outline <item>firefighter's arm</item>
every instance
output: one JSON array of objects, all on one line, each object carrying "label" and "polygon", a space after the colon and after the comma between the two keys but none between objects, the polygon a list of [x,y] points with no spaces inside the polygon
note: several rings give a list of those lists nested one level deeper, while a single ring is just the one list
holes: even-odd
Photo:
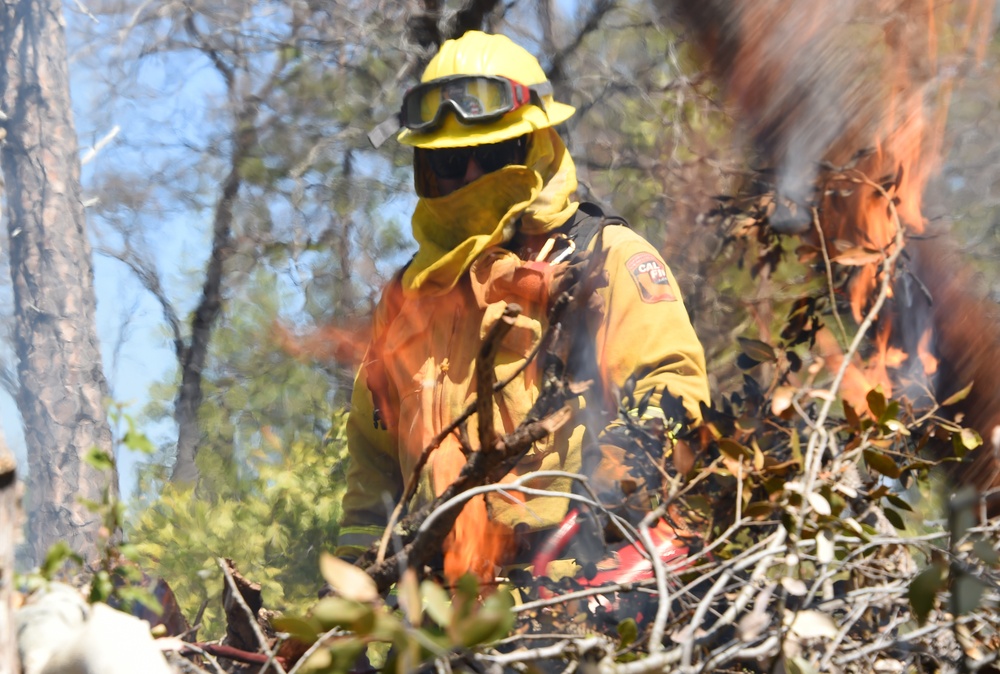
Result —
[{"label": "firefighter's arm", "polygon": [[[656,250],[640,236],[626,227],[610,226],[604,229],[604,247],[607,252],[606,266],[608,285],[598,290],[604,302],[604,314],[596,334],[597,359],[605,392],[621,391],[630,377],[635,379],[634,402],[641,401],[647,392],[655,390],[645,415],[662,415],[669,422],[683,422],[678,416],[685,414],[694,422],[701,420],[700,403],[710,401],[703,348],[693,329],[674,277]],[[683,410],[673,409],[669,399],[660,399],[664,389],[683,403]]]},{"label": "firefighter's arm", "polygon": [[364,367],[355,382],[346,432],[350,459],[347,477],[347,489],[343,499],[343,514],[335,555],[352,562],[381,537],[388,519],[386,494],[391,508],[399,498],[402,487],[399,465],[394,453],[394,444],[389,431],[375,425],[372,398],[366,384]]},{"label": "firefighter's arm", "polygon": [[401,495],[403,485],[398,458],[395,430],[384,423],[388,417],[394,419],[398,404],[398,398],[391,389],[380,361],[384,357],[378,336],[385,328],[387,313],[385,293],[375,314],[375,335],[355,380],[346,430],[349,454],[347,489],[342,502],[343,514],[335,555],[352,562],[381,537],[388,520],[387,500],[391,508]]},{"label": "firefighter's arm", "polygon": [[[641,237],[625,227],[609,226],[604,229],[605,269],[609,283],[596,291],[603,301],[603,314],[595,336],[596,357],[604,390],[610,398],[607,402],[614,410],[624,403],[630,405],[629,413],[639,417],[638,406],[648,392],[653,392],[641,415],[665,419],[668,430],[675,430],[688,419],[695,423],[701,419],[700,404],[710,400],[703,349],[694,332],[673,276],[655,249]],[[650,470],[638,456],[638,449],[616,421],[602,432],[598,444],[585,451],[585,470],[602,501],[613,506],[619,515],[638,522],[649,510],[658,491],[658,472]],[[616,391],[620,395],[630,377],[636,383],[630,401],[615,399]]]}]

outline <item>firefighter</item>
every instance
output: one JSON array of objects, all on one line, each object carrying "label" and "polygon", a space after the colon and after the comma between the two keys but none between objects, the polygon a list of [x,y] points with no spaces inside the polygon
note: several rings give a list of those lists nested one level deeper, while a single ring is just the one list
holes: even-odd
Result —
[{"label": "firefighter", "polygon": [[[545,329],[548,308],[575,249],[603,244],[605,286],[596,288],[587,335],[577,335],[593,368],[595,385],[574,404],[574,419],[534,445],[504,482],[533,471],[552,470],[580,473],[586,463],[608,490],[629,475],[628,453],[610,440],[625,381],[634,380],[633,402],[653,392],[642,414],[663,419],[671,427],[698,420],[709,395],[702,347],[694,332],[671,271],[651,245],[623,224],[604,226],[599,235],[579,236],[581,223],[605,222],[598,207],[573,200],[577,184],[574,163],[555,128],[576,110],[553,99],[552,87],[535,57],[506,37],[473,31],[444,43],[425,69],[420,83],[404,95],[401,112],[369,134],[376,146],[399,130],[398,141],[413,147],[417,202],[411,226],[419,250],[385,289],[374,316],[374,336],[355,383],[347,429],[350,462],[337,555],[351,561],[379,539],[422,450],[475,398],[474,362],[483,337],[511,303],[522,307],[513,328],[505,337],[495,364],[498,381],[513,376],[513,381],[494,396],[494,416],[498,434],[516,429],[538,397],[541,372],[536,362],[522,368]],[[552,477],[531,482],[541,495],[490,494],[467,503],[442,551],[446,577],[471,570],[485,577],[567,516],[571,479]],[[452,432],[431,455],[419,478],[416,505],[428,503],[451,483],[467,460],[459,438]],[[476,418],[471,418],[467,435],[476,445]]]}]

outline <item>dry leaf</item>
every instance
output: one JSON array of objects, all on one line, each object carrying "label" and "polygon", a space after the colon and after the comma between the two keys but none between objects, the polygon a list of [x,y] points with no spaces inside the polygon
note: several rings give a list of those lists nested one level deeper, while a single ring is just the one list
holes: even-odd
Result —
[{"label": "dry leaf", "polygon": [[811,492],[808,496],[808,500],[810,505],[817,514],[823,516],[829,516],[833,513],[831,507],[827,499],[817,492]]},{"label": "dry leaf", "polygon": [[789,577],[783,577],[780,582],[784,589],[790,594],[794,596],[803,596],[807,593],[808,589],[806,585],[802,580]]},{"label": "dry leaf", "polygon": [[845,266],[861,266],[881,262],[884,256],[880,251],[873,250],[862,247],[853,247],[833,257],[832,261]]},{"label": "dry leaf", "polygon": [[794,387],[782,386],[776,389],[773,396],[771,406],[773,414],[780,416],[783,412],[791,407],[793,398],[795,391]]},{"label": "dry leaf", "polygon": [[373,602],[379,598],[377,587],[373,579],[362,570],[326,552],[320,554],[319,566],[322,576],[338,595],[347,599],[363,602]]},{"label": "dry leaf", "polygon": [[791,632],[803,639],[816,638],[822,638],[831,639],[837,636],[838,630],[831,617],[824,613],[813,610],[805,610],[796,612],[785,611],[785,625],[789,627]]}]

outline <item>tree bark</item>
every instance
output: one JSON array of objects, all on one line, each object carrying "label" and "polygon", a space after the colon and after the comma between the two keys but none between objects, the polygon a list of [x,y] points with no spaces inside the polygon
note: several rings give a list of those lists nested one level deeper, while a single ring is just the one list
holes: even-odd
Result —
[{"label": "tree bark", "polygon": [[4,443],[0,438],[0,674],[18,674],[20,667],[18,662],[15,630],[13,623],[13,580],[15,556],[15,543],[19,526],[16,471],[16,466],[13,457]]},{"label": "tree bark", "polygon": [[[15,344],[20,388],[16,399],[24,423],[28,458],[27,503],[29,534],[35,559],[41,559],[49,546],[61,539],[86,558],[94,557],[100,520],[79,502],[80,498],[98,499],[108,478],[88,466],[82,458],[95,446],[110,453],[113,445],[103,403],[108,394],[96,332],[92,261],[80,191],[80,162],[70,100],[62,5],[59,0],[17,0],[4,3],[0,39],[5,54],[0,76],[6,137],[0,153],[5,186],[15,318]],[[117,476],[110,475],[112,489],[116,489]]]}]

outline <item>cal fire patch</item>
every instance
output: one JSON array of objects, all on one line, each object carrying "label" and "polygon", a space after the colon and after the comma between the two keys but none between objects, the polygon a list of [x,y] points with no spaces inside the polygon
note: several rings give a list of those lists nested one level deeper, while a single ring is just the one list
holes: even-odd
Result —
[{"label": "cal fire patch", "polygon": [[654,303],[664,301],[676,301],[676,297],[670,283],[667,272],[663,264],[652,253],[644,252],[633,255],[626,263],[626,267],[637,286],[642,300],[647,303]]}]

